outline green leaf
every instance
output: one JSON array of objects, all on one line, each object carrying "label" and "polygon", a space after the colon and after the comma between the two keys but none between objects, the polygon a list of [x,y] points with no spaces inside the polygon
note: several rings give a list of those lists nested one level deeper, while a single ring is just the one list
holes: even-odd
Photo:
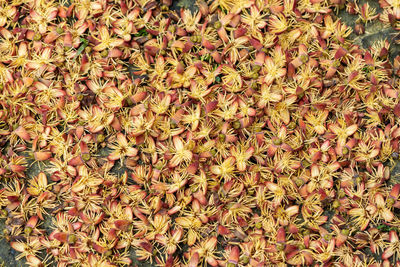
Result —
[{"label": "green leaf", "polygon": [[379,230],[383,232],[389,232],[391,228],[391,227],[387,225],[381,224],[382,225],[378,225],[377,228]]},{"label": "green leaf", "polygon": [[78,49],[76,55],[74,56],[74,60],[81,54],[88,45],[89,41],[83,38],[80,38],[80,39],[82,43]]},{"label": "green leaf", "polygon": [[143,36],[147,36],[148,33],[147,32],[145,28],[142,28],[142,29],[138,31],[139,32],[133,35],[136,37]]}]

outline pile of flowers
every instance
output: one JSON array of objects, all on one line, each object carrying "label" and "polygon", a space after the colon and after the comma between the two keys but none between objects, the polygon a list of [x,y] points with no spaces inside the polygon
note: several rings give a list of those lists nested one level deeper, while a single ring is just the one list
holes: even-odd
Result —
[{"label": "pile of flowers", "polygon": [[[398,215],[400,184],[393,183],[390,169],[399,154],[400,124],[400,56],[389,61],[390,41],[381,41],[365,51],[347,39],[353,30],[334,16],[341,7],[360,17],[357,33],[362,34],[363,24],[378,18],[397,28],[400,22],[399,1],[382,0],[383,13],[379,15],[367,5],[359,6],[357,2],[340,0],[233,0],[197,1],[198,11],[171,11],[172,0],[70,0],[1,1],[0,16],[0,214],[6,224],[3,235],[29,266],[44,266],[53,262],[61,266],[119,266],[133,264],[129,253],[133,249],[138,259],[162,266],[281,266],[289,265],[342,266],[389,266],[400,260],[399,219]],[[27,171],[38,164],[41,170],[33,174]]]}]

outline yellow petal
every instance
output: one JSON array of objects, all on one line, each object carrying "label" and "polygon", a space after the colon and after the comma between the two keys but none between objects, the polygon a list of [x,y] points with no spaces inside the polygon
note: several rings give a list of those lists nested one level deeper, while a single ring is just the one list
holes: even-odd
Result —
[{"label": "yellow petal", "polygon": [[46,188],[47,186],[47,178],[44,172],[40,172],[37,178],[39,187],[42,188]]}]

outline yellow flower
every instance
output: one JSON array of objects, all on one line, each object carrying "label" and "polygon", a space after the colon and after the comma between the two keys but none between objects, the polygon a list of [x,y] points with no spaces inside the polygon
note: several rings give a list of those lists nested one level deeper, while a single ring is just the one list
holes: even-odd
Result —
[{"label": "yellow flower", "polygon": [[235,162],[235,157],[231,156],[233,157],[228,157],[228,158],[223,161],[225,162],[223,162],[218,165],[214,165],[210,167],[210,171],[214,174],[220,176],[224,178],[228,181],[231,179],[234,174],[235,170],[236,169],[234,164]]},{"label": "yellow flower", "polygon": [[343,147],[345,144],[348,137],[352,135],[357,131],[358,127],[357,123],[346,127],[345,123],[341,120],[339,118],[339,124],[331,124],[328,126],[329,130],[330,130],[337,136],[338,140],[338,146]]},{"label": "yellow flower", "polygon": [[109,153],[108,159],[112,160],[116,160],[121,159],[121,165],[125,157],[133,157],[137,155],[138,151],[137,149],[131,146],[128,142],[124,134],[120,133],[117,133],[117,140],[116,144],[113,144],[109,146],[110,148],[114,150],[110,155]]},{"label": "yellow flower", "polygon": [[265,18],[266,14],[261,13],[259,9],[255,6],[250,7],[250,14],[246,9],[243,11],[242,18],[242,22],[248,25],[251,33],[253,33],[266,26],[267,22],[266,24]]},{"label": "yellow flower", "polygon": [[270,85],[263,83],[261,86],[261,93],[259,97],[258,103],[258,107],[263,108],[269,106],[270,103],[274,102],[278,102],[282,100],[282,96],[280,92],[274,87]]},{"label": "yellow flower", "polygon": [[190,149],[186,148],[188,144],[184,145],[180,137],[178,136],[174,136],[173,139],[174,146],[175,150],[174,155],[170,161],[169,164],[170,167],[175,167],[182,163],[183,162],[190,162],[192,158],[193,155]]},{"label": "yellow flower", "polygon": [[86,188],[95,188],[102,183],[103,183],[103,179],[101,178],[99,174],[95,173],[89,171],[85,165],[82,165],[78,167],[78,171],[79,179],[77,179],[74,183],[71,188],[71,192],[72,191],[76,193],[81,191],[85,189]]},{"label": "yellow flower", "polygon": [[110,35],[108,28],[105,26],[101,26],[98,32],[100,37],[96,38],[99,42],[100,43],[93,48],[93,49],[97,51],[101,51],[103,50],[112,48],[117,46],[121,46],[124,42],[124,40],[119,38],[112,38]]},{"label": "yellow flower", "polygon": [[221,70],[222,75],[223,73],[222,79],[222,83],[226,91],[234,93],[242,90],[242,79],[240,73],[233,68],[233,67],[226,65],[224,65]]},{"label": "yellow flower", "polygon": [[197,68],[194,66],[190,66],[183,72],[185,73],[180,74],[175,71],[169,74],[172,78],[172,82],[171,87],[174,88],[184,87],[187,88],[189,87],[192,79],[194,79],[195,75],[197,72]]},{"label": "yellow flower", "polygon": [[267,57],[264,64],[266,74],[264,78],[264,82],[268,85],[272,84],[274,80],[282,77],[286,75],[286,68],[282,67],[280,63],[279,66],[271,57]]},{"label": "yellow flower", "polygon": [[285,16],[281,13],[277,14],[279,15],[272,15],[269,20],[269,31],[275,34],[279,34],[285,31],[289,26],[290,25],[287,20]]},{"label": "yellow flower", "polygon": [[235,156],[237,170],[242,172],[246,170],[248,161],[253,154],[254,152],[254,148],[252,147],[248,147],[248,145],[246,144],[239,143],[239,145],[231,147],[231,153],[234,158]]},{"label": "yellow flower", "polygon": [[389,222],[393,220],[394,219],[394,215],[386,205],[386,201],[381,193],[377,193],[375,196],[373,204],[368,205],[366,209],[367,209],[369,213],[372,217],[372,219],[380,219],[380,218],[387,222]]},{"label": "yellow flower", "polygon": [[323,111],[319,111],[319,110],[316,112],[308,112],[305,116],[306,121],[309,123],[309,127],[314,133],[314,130],[317,134],[321,135],[324,134],[326,130],[325,126],[325,122],[329,114],[329,111],[325,110]]},{"label": "yellow flower", "polygon": [[28,193],[34,196],[38,196],[41,193],[47,190],[47,186],[48,187],[46,174],[44,172],[40,172],[36,177],[31,179],[30,181],[30,185],[27,189]]}]

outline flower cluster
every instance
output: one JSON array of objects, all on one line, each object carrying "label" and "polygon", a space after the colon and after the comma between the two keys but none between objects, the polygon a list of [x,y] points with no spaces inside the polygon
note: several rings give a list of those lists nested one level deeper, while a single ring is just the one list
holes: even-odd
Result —
[{"label": "flower cluster", "polygon": [[[234,0],[197,1],[198,11],[171,11],[172,0],[66,0],[1,1],[0,16],[0,197],[1,217],[6,219],[5,237],[30,266],[42,266],[54,261],[60,266],[122,266],[131,264],[130,249],[134,250],[138,259],[164,266],[269,266],[302,265],[331,266],[387,266],[400,260],[399,225],[400,185],[393,182],[390,168],[399,156],[400,124],[400,58],[392,65],[388,56],[390,41],[380,41],[366,51],[347,39],[352,30],[334,16],[335,9],[342,8],[360,15],[360,22],[367,23],[378,17],[370,6],[339,0]],[[398,1],[381,0],[384,11],[378,18],[400,19]],[[32,165],[40,165],[42,171],[34,174],[28,172]]]}]

